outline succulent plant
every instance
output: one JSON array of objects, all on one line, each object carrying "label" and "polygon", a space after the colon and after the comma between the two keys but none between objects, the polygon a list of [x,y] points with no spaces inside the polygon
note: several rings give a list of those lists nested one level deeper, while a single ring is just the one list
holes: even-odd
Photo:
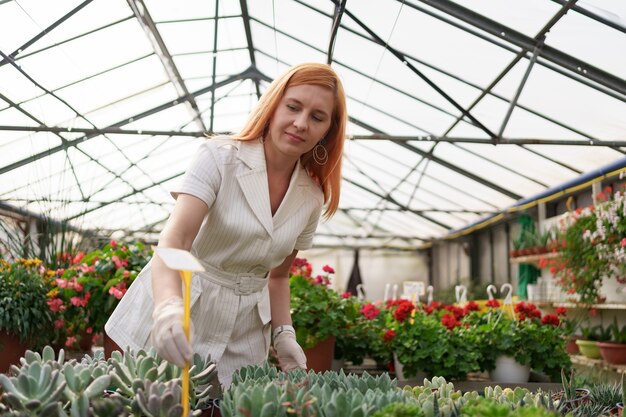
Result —
[{"label": "succulent plant", "polygon": [[87,417],[89,412],[89,401],[97,397],[101,397],[111,384],[111,376],[107,374],[106,369],[101,363],[87,361],[86,364],[80,363],[66,363],[63,368],[63,374],[65,378],[66,385],[63,391],[63,397],[70,402],[70,417]]},{"label": "succulent plant", "polygon": [[129,417],[129,413],[125,406],[118,398],[112,397],[103,398],[97,399],[91,402],[91,406],[89,412],[89,417]]},{"label": "succulent plant", "polygon": [[145,382],[145,389],[139,388],[135,397],[137,406],[140,411],[142,416],[147,417],[180,417],[183,412],[183,408],[181,404],[181,389],[179,380],[172,380],[165,382],[154,382],[147,380]]},{"label": "succulent plant", "polygon": [[9,377],[0,373],[0,384],[4,391],[1,400],[8,410],[25,413],[31,416],[51,417],[59,415],[61,397],[66,384],[59,370],[53,369],[51,364],[32,361],[26,366],[18,369],[17,376]]}]

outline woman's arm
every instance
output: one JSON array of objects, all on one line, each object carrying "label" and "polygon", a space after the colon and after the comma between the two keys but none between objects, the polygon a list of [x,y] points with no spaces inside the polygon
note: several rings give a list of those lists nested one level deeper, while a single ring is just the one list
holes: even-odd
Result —
[{"label": "woman's arm", "polygon": [[[168,248],[176,248],[189,251],[202,223],[204,218],[208,212],[208,208],[205,202],[198,198],[188,194],[179,194],[174,208],[160,236],[158,246]],[[178,272],[167,268],[157,255],[152,259],[152,287],[155,306],[165,300],[174,296],[182,298],[181,279]]]},{"label": "woman's arm", "polygon": [[268,284],[269,290],[271,309],[272,325],[272,329],[285,324],[291,325],[292,321],[290,311],[290,301],[289,270],[299,250],[294,250],[290,255],[286,257],[282,264],[270,271]]}]

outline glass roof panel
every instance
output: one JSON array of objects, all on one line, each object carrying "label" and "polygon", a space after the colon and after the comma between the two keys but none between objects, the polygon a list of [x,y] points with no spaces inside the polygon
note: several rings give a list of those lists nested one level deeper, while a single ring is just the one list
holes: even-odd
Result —
[{"label": "glass roof panel", "polygon": [[[25,71],[38,83],[50,90],[84,78],[110,67],[124,63],[136,58],[143,56],[152,51],[145,35],[136,21],[129,20],[47,50],[43,50],[35,55],[31,55],[20,60],[21,68]],[[112,39],[125,39],[125,42],[112,42]]]},{"label": "glass roof panel", "polygon": [[[293,63],[327,61],[334,3],[323,0],[220,2],[218,23],[217,56],[213,56],[216,1],[191,0],[183,3],[143,1],[159,33],[149,34],[125,0],[94,0],[16,56],[18,68],[0,59],[0,198],[9,204],[42,213],[73,219],[74,225],[156,239],[174,202],[167,191],[179,181],[202,139],[181,134],[239,131],[267,83],[264,77],[275,77]],[[348,135],[366,136],[346,143],[340,212],[331,220],[321,224],[314,244],[409,248],[447,233],[447,227],[457,228],[516,202],[515,196],[527,197],[625,157],[623,151],[596,146],[500,145],[473,143],[503,132],[504,139],[521,139],[575,141],[625,141],[626,95],[588,80],[540,57],[534,66],[504,129],[505,116],[527,69],[529,55],[515,64],[486,96],[473,106],[479,96],[514,60],[521,47],[509,43],[510,38],[489,34],[421,2],[383,0],[348,3],[334,42],[333,66],[342,78],[348,97]],[[570,10],[550,31],[546,43],[624,79],[625,57],[616,53],[626,41],[626,33]],[[0,51],[8,55],[81,4],[78,0],[21,0],[0,3]],[[495,2],[456,3],[532,38],[562,8],[558,1]],[[619,25],[626,6],[617,0],[580,0],[574,7],[584,7]],[[157,40],[163,38],[176,70],[166,72]],[[139,132],[101,134],[92,127],[152,131],[154,136]],[[61,136],[77,147],[45,154],[61,144]],[[242,4],[247,5],[251,20],[246,22],[240,17]],[[197,109],[178,96],[190,91]],[[54,125],[63,126],[63,134],[44,132]],[[212,94],[214,57],[216,62],[215,81],[221,86]],[[472,122],[457,106],[467,109],[478,122]],[[252,37],[250,46],[244,28],[249,22]],[[248,69],[251,79],[235,79]],[[434,139],[465,141],[437,144]],[[185,88],[179,87],[175,72],[179,73]],[[42,133],[28,131],[42,123]],[[384,44],[403,55],[398,58]]]}]

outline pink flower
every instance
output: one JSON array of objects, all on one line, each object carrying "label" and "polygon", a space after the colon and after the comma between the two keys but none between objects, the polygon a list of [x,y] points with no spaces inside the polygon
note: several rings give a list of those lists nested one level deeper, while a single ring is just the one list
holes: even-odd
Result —
[{"label": "pink flower", "polygon": [[330,274],[334,274],[335,272],[335,270],[331,267],[327,265],[326,265],[321,269],[325,272]]},{"label": "pink flower", "polygon": [[81,251],[82,252],[78,252],[74,258],[73,258],[71,263],[74,264],[78,264],[83,259],[84,255],[85,254]]},{"label": "pink flower", "polygon": [[626,238],[622,238],[621,243],[620,241],[621,247],[625,247],[626,245]]},{"label": "pink flower", "polygon": [[124,278],[129,278],[130,274],[128,270],[124,270],[123,273]]},{"label": "pink flower", "polygon": [[59,288],[66,288],[68,284],[68,283],[66,279],[60,279],[60,278],[55,280],[56,283]]},{"label": "pink flower", "polygon": [[347,298],[350,298],[352,295],[352,293],[348,291],[346,292],[345,292],[340,296],[345,299]]},{"label": "pink flower", "polygon": [[83,290],[83,285],[75,281],[74,280],[73,285],[74,289],[79,292],[82,292]]},{"label": "pink flower", "polygon": [[71,304],[77,307],[84,306],[83,304],[83,300],[79,297],[73,296],[75,297],[71,297],[70,300]]},{"label": "pink flower", "polygon": [[71,348],[75,343],[76,345],[77,341],[76,337],[71,336],[67,338],[65,344],[66,347]]},{"label": "pink flower", "polygon": [[56,329],[60,329],[64,327],[64,320],[62,319],[57,319],[59,320],[55,320],[54,324],[54,328]]},{"label": "pink flower", "polygon": [[86,333],[88,334],[92,334],[93,332],[93,328],[91,327],[87,327],[86,329]]},{"label": "pink flower", "polygon": [[117,246],[117,242],[115,240],[112,240],[110,241],[110,245],[114,250]]},{"label": "pink flower", "polygon": [[59,276],[62,276],[65,271],[65,269],[61,268],[60,268],[56,270],[56,274]]},{"label": "pink flower", "polygon": [[63,311],[63,302],[62,300],[58,298],[53,298],[55,299],[48,299],[47,302],[51,312],[55,313],[61,311]]}]

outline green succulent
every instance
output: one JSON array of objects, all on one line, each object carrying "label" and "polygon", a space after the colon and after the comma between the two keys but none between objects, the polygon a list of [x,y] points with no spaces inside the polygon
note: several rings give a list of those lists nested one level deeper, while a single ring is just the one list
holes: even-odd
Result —
[{"label": "green succulent", "polygon": [[389,404],[376,412],[371,417],[425,417],[425,416],[422,410],[418,405],[410,403],[392,403],[394,404]]},{"label": "green succulent", "polygon": [[97,399],[91,402],[91,406],[89,412],[89,417],[129,417],[130,414],[120,399],[115,397],[109,397]]},{"label": "green succulent", "polygon": [[30,416],[52,417],[60,416],[60,402],[66,384],[60,371],[53,368],[50,364],[33,361],[26,366],[19,369],[17,376],[9,377],[0,373],[0,385],[4,391],[0,400],[8,410],[25,413]]},{"label": "green succulent", "polygon": [[172,380],[165,382],[154,382],[147,380],[145,381],[145,388],[138,388],[136,396],[136,403],[143,417],[180,417],[184,411],[181,403],[181,397],[182,391],[180,385],[180,381],[176,380]]}]

